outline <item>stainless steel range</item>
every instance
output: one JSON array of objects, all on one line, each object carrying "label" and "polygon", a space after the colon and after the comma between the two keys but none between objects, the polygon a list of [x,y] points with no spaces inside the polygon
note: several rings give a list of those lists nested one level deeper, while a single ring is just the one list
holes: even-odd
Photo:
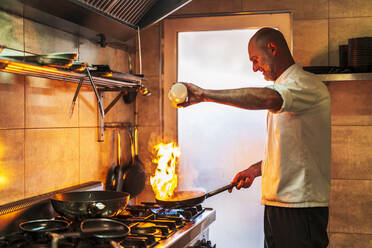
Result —
[{"label": "stainless steel range", "polygon": [[[82,221],[72,221],[58,215],[54,210],[49,199],[52,195],[63,192],[89,190],[102,190],[102,184],[98,182],[91,182],[62,190],[46,194],[6,205],[0,207],[0,248],[5,247],[96,247],[143,248],[154,248],[213,247],[212,243],[208,239],[208,229],[210,225],[216,218],[216,214],[215,210],[209,208],[205,208],[201,205],[178,209],[165,209],[160,207],[154,203],[144,203],[140,205],[128,205],[126,209],[120,215],[104,220],[122,224],[128,227],[128,233],[119,237],[113,237],[109,235],[99,235],[102,231],[87,233],[82,232]],[[22,223],[28,223],[32,220],[56,220],[57,223],[68,223],[64,228],[53,231],[43,231],[45,226],[38,224],[32,232],[22,230],[19,225]]]}]

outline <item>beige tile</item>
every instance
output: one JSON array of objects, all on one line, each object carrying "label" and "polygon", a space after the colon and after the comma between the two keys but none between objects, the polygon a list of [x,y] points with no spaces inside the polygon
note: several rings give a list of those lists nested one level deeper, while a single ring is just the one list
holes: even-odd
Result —
[{"label": "beige tile", "polygon": [[339,233],[331,233],[329,236],[330,244],[330,248],[355,248],[368,247],[372,247],[372,238],[371,234],[359,234]]},{"label": "beige tile", "polygon": [[[159,24],[157,24],[141,32],[141,43],[142,61],[142,65],[143,73],[147,78],[159,75],[159,67],[160,49],[159,45],[160,41],[159,32]],[[137,64],[139,67],[139,62],[137,58]]]},{"label": "beige tile", "polygon": [[348,44],[348,39],[353,38],[361,37],[372,36],[372,17],[357,17],[353,18],[345,18],[329,19],[329,40],[330,48],[329,46],[330,65],[335,66],[339,66],[339,55],[338,57],[339,51],[339,45],[344,45]]},{"label": "beige tile", "polygon": [[60,52],[78,52],[78,40],[77,36],[61,31],[45,25],[41,24],[25,19],[25,27],[24,31],[25,39],[25,49],[26,51],[38,54],[42,54]]},{"label": "beige tile", "polygon": [[329,84],[328,88],[330,92],[331,98],[332,125],[372,125],[372,98],[370,97],[372,93],[372,81],[349,81],[347,82],[334,82]]},{"label": "beige tile", "polygon": [[153,167],[152,160],[154,157],[154,149],[153,151],[154,146],[161,142],[166,142],[162,137],[160,127],[148,126],[140,126],[138,129],[138,153],[141,160],[144,164],[146,168],[146,172],[152,172],[154,171]]},{"label": "beige tile", "polygon": [[82,128],[80,131],[80,181],[81,183],[89,181],[100,181],[105,184],[108,171],[111,167],[117,165],[117,133],[119,130],[121,137],[121,161],[122,165],[129,164],[131,158],[130,151],[129,137],[126,129],[106,129],[104,142],[97,142],[97,128]]},{"label": "beige tile", "polygon": [[83,61],[88,62],[89,65],[109,65],[111,70],[122,72],[129,72],[129,64],[128,62],[129,58],[127,53],[121,49],[115,49],[109,46],[103,47],[91,41],[86,39],[80,38],[79,50],[80,54],[79,60]]},{"label": "beige tile", "polygon": [[331,185],[330,215],[329,222],[331,233],[348,233],[371,234],[372,226],[372,213],[371,209],[372,203],[372,180],[332,180]]},{"label": "beige tile", "polygon": [[79,182],[79,129],[75,128],[71,128],[67,129],[32,129],[26,130],[25,141],[25,196],[28,197],[52,191],[58,189],[78,184]]},{"label": "beige tile", "polygon": [[343,17],[351,17],[372,16],[372,1],[360,0],[329,0],[329,12],[330,18]]},{"label": "beige tile", "polygon": [[0,106],[4,106],[0,108],[0,128],[23,128],[25,123],[24,118],[24,77],[10,73],[0,72]]},{"label": "beige tile", "polygon": [[243,11],[260,11],[283,10],[289,10],[293,12],[294,19],[309,19],[328,18],[328,0],[317,0],[313,1],[301,0],[286,0],[278,1],[270,0],[256,1],[246,0],[242,0],[242,5]]},{"label": "beige tile", "polygon": [[242,4],[240,0],[233,0],[229,1],[219,0],[194,0],[182,8],[175,12],[175,15],[184,14],[193,14],[206,13],[227,12],[237,12],[241,11],[242,7]]},{"label": "beige tile", "polygon": [[328,66],[328,19],[322,19],[320,20],[294,20],[293,43],[294,47],[293,54],[296,62],[300,62],[304,66]]},{"label": "beige tile", "polygon": [[70,109],[73,97],[77,84],[34,77],[26,77],[26,104],[25,108],[26,114],[26,128],[33,128],[56,127],[78,127],[78,115],[74,114],[70,120],[69,115]]},{"label": "beige tile", "polygon": [[136,201],[140,203],[140,202],[147,201],[154,202],[154,196],[151,185],[149,180],[150,176],[155,172],[156,166],[152,161],[155,156],[153,147],[157,144],[161,142],[168,142],[162,139],[161,130],[159,127],[144,126],[140,126],[138,130],[138,138],[139,142],[138,147],[139,158],[144,165],[147,179],[146,180],[145,188],[139,196],[138,194]]},{"label": "beige tile", "polygon": [[[111,109],[106,115],[105,113],[105,122],[129,122],[133,123],[134,121],[135,102],[130,103],[128,104],[124,102],[124,101],[122,97]],[[104,97],[104,108],[106,108],[114,99],[119,93],[120,92],[105,92]],[[138,98],[143,96],[137,95],[137,99]]]},{"label": "beige tile", "polygon": [[370,151],[370,146],[372,143],[372,126],[332,126],[332,166],[331,175],[333,179],[365,179],[372,180],[372,154]]},{"label": "beige tile", "polygon": [[24,198],[24,134],[24,130],[0,130],[0,205],[14,201],[19,200]]},{"label": "beige tile", "polygon": [[151,91],[151,96],[137,96],[138,125],[153,126],[161,126],[161,116],[160,112],[161,104],[162,97],[160,96],[159,81],[158,77],[150,77],[146,83],[147,88]]},{"label": "beige tile", "polygon": [[[3,11],[0,11],[0,45],[6,46],[10,48],[21,50],[25,49],[24,48],[23,44],[23,19],[20,17],[13,15],[7,13]],[[10,50],[7,49],[0,53],[1,56],[13,54]]]},{"label": "beige tile", "polygon": [[91,86],[89,85],[83,85],[80,90],[79,93],[74,112],[73,114],[79,116],[79,126],[82,127],[97,127],[98,125],[98,116],[99,112],[96,96]]}]

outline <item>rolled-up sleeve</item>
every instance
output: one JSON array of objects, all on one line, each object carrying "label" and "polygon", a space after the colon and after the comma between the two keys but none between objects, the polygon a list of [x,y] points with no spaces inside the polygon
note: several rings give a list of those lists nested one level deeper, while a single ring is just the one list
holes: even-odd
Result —
[{"label": "rolled-up sleeve", "polygon": [[277,84],[266,86],[269,88],[274,90],[279,93],[283,100],[283,103],[281,109],[277,111],[272,111],[273,113],[288,112],[299,112],[307,109],[311,107],[319,98],[319,92],[316,88],[316,84],[309,87],[304,81],[301,82],[293,80],[289,80],[283,84]]}]

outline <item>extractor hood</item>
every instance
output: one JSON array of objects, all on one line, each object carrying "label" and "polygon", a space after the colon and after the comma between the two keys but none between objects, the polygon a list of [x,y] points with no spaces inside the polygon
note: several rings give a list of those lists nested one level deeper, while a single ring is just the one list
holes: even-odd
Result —
[{"label": "extractor hood", "polygon": [[38,22],[75,34],[91,39],[98,36],[102,39],[114,39],[118,41],[124,42],[136,36],[138,28],[141,30],[156,23],[191,1],[192,0],[0,0],[0,8],[5,10]]}]

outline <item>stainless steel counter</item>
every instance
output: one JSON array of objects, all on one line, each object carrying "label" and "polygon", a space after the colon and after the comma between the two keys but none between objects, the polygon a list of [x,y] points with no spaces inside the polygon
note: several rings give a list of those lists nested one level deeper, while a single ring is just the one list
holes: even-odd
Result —
[{"label": "stainless steel counter", "polygon": [[201,214],[192,222],[187,223],[183,228],[179,230],[170,237],[168,239],[160,241],[158,245],[155,246],[155,248],[180,248],[189,247],[194,241],[198,239],[203,235],[208,235],[208,229],[211,223],[216,220],[216,211],[212,209],[206,208],[204,212]]}]

